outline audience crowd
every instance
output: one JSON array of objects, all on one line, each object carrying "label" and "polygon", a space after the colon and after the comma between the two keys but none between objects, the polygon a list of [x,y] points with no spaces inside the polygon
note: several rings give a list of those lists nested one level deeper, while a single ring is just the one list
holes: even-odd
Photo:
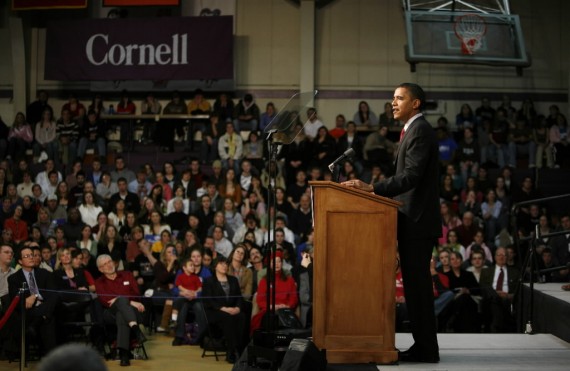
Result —
[{"label": "audience crowd", "polygon": [[[360,178],[373,183],[392,174],[401,124],[394,120],[389,101],[378,116],[364,100],[350,122],[340,113],[330,131],[313,108],[293,114],[299,134],[291,144],[279,148],[277,164],[269,163],[263,131],[279,111],[271,102],[262,114],[250,93],[236,103],[226,94],[221,94],[212,106],[198,90],[188,105],[177,92],[163,109],[152,93],[137,107],[125,92],[116,106],[105,107],[99,95],[86,107],[73,95],[56,116],[43,90],[24,113],[18,113],[11,127],[0,121],[0,232],[0,309],[3,315],[24,280],[29,287],[26,302],[30,328],[40,331],[44,351],[68,339],[63,322],[84,314],[86,309],[103,312],[102,320],[115,325],[121,365],[129,365],[129,339],[145,342],[139,324],[173,335],[173,346],[201,343],[210,324],[217,324],[224,334],[228,362],[234,362],[267,311],[265,274],[272,246],[276,246],[276,310],[295,314],[303,327],[311,327],[312,279],[312,212],[309,180],[332,180],[327,165],[350,147],[356,154],[341,164],[338,179]],[[542,197],[532,176],[525,176],[520,184],[513,175],[521,169],[559,168],[568,166],[569,141],[567,120],[553,105],[546,116],[535,111],[529,99],[517,110],[506,96],[497,108],[486,98],[476,110],[463,104],[452,128],[443,116],[435,124],[440,150],[440,187],[442,236],[434,246],[432,273],[440,332],[514,332],[513,301],[519,277],[529,274],[520,268],[537,225],[542,235],[559,230],[569,231],[566,235],[539,239],[534,246],[540,268],[551,268],[569,263],[570,215],[555,215],[540,204],[532,204],[511,215],[512,204]],[[133,170],[120,154],[110,154],[106,114],[200,114],[194,128],[202,133],[199,154],[184,166],[165,161],[158,170],[148,164]],[[158,124],[144,121],[144,142],[154,141],[165,150],[173,151],[176,139],[192,144],[194,132],[185,133],[181,120],[163,120]],[[397,280],[398,327],[406,327],[405,282]],[[540,282],[569,282],[568,268],[537,275]],[[8,325],[0,333],[0,345],[6,353],[19,332]],[[70,311],[69,302],[84,302],[80,297],[96,293],[98,299]],[[275,206],[269,205],[271,186],[276,190]],[[500,169],[498,177],[490,178],[489,169]],[[514,236],[522,240],[520,248],[514,242]],[[56,337],[46,335],[57,328]],[[95,156],[87,158],[89,148]]]}]

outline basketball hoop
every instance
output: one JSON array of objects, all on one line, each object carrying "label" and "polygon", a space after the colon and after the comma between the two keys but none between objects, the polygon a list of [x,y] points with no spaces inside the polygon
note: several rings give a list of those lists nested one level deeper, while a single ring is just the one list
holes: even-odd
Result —
[{"label": "basketball hoop", "polygon": [[461,52],[465,55],[473,55],[482,45],[481,40],[486,33],[487,27],[483,17],[476,14],[465,14],[457,19],[454,28],[456,35],[461,42]]}]

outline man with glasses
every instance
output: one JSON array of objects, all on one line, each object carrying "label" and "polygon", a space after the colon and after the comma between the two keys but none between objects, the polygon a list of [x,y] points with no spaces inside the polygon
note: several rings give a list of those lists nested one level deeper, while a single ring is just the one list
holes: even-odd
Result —
[{"label": "man with glasses", "polygon": [[[37,331],[39,331],[39,336],[44,351],[47,352],[56,347],[55,333],[56,327],[54,316],[54,311],[58,302],[58,297],[51,273],[43,269],[35,268],[35,264],[34,253],[32,248],[24,246],[17,254],[17,259],[21,269],[9,276],[8,281],[10,300],[19,295],[19,290],[25,282],[27,289],[24,295],[26,314],[26,320],[29,339],[38,339]],[[20,313],[15,312],[11,318],[13,324],[17,326],[21,320]],[[21,335],[18,330],[13,332],[19,344]],[[2,246],[2,252],[6,247]]]},{"label": "man with glasses", "polygon": [[495,333],[514,331],[514,317],[511,311],[514,295],[520,277],[520,273],[516,268],[507,266],[507,252],[505,247],[498,247],[495,253],[495,265],[488,269],[482,270],[480,278],[480,284],[483,294],[483,313],[486,330]]},{"label": "man with glasses", "polygon": [[102,275],[95,281],[96,292],[104,310],[103,316],[106,323],[111,323],[117,325],[117,345],[120,355],[120,366],[130,366],[130,344],[131,332],[135,335],[139,343],[143,343],[146,339],[138,324],[140,321],[140,314],[145,311],[145,307],[139,300],[140,295],[138,286],[134,277],[130,271],[117,271],[111,256],[104,254],[97,257],[97,266]]}]

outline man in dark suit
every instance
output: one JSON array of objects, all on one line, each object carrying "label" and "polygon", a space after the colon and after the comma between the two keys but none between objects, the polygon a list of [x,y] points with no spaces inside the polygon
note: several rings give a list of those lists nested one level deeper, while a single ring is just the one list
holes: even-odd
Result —
[{"label": "man in dark suit", "polygon": [[[28,331],[32,331],[39,330],[39,334],[41,339],[44,351],[47,352],[56,347],[55,334],[56,326],[54,316],[54,311],[58,303],[58,299],[51,273],[46,270],[35,268],[34,254],[31,248],[27,247],[23,247],[18,253],[17,259],[22,268],[9,276],[8,281],[10,300],[19,295],[19,290],[25,282],[29,289],[25,294],[26,320]],[[21,318],[18,315],[12,318],[19,322]],[[15,332],[19,342],[20,331]]]},{"label": "man in dark suit", "polygon": [[491,268],[482,270],[480,277],[480,284],[483,294],[483,315],[487,329],[494,333],[512,331],[514,331],[514,319],[510,310],[517,285],[520,278],[520,272],[514,267],[507,266],[507,252],[505,247],[498,247],[495,253],[495,265]]},{"label": "man in dark suit", "polygon": [[395,175],[373,185],[357,180],[345,181],[343,185],[375,193],[382,196],[391,197],[403,204],[398,211],[398,228],[397,232],[398,246],[405,289],[405,296],[407,304],[414,344],[409,350],[399,353],[400,361],[439,363],[439,350],[436,333],[436,322],[434,314],[434,301],[430,269],[431,253],[441,232],[441,223],[439,207],[438,143],[432,126],[426,121],[421,112],[425,102],[425,93],[419,85],[405,82],[396,88],[392,104],[394,118],[404,124],[395,163]]},{"label": "man in dark suit", "polygon": [[[559,265],[566,265],[570,263],[570,215],[562,215],[561,221],[561,225],[562,229],[559,231],[564,231],[567,233],[553,237],[552,237],[549,243],[552,249],[553,256]],[[563,276],[568,276],[568,270],[564,270],[564,272],[561,272]]]}]

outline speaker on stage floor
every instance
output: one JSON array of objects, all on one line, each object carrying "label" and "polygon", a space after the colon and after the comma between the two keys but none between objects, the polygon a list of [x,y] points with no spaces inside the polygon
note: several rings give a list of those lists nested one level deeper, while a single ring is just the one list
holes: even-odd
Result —
[{"label": "speaker on stage floor", "polygon": [[321,351],[316,347],[312,341],[305,339],[293,339],[290,344],[281,364],[280,371],[302,371],[306,370],[317,371],[325,371],[327,366],[326,357],[323,351]]}]

